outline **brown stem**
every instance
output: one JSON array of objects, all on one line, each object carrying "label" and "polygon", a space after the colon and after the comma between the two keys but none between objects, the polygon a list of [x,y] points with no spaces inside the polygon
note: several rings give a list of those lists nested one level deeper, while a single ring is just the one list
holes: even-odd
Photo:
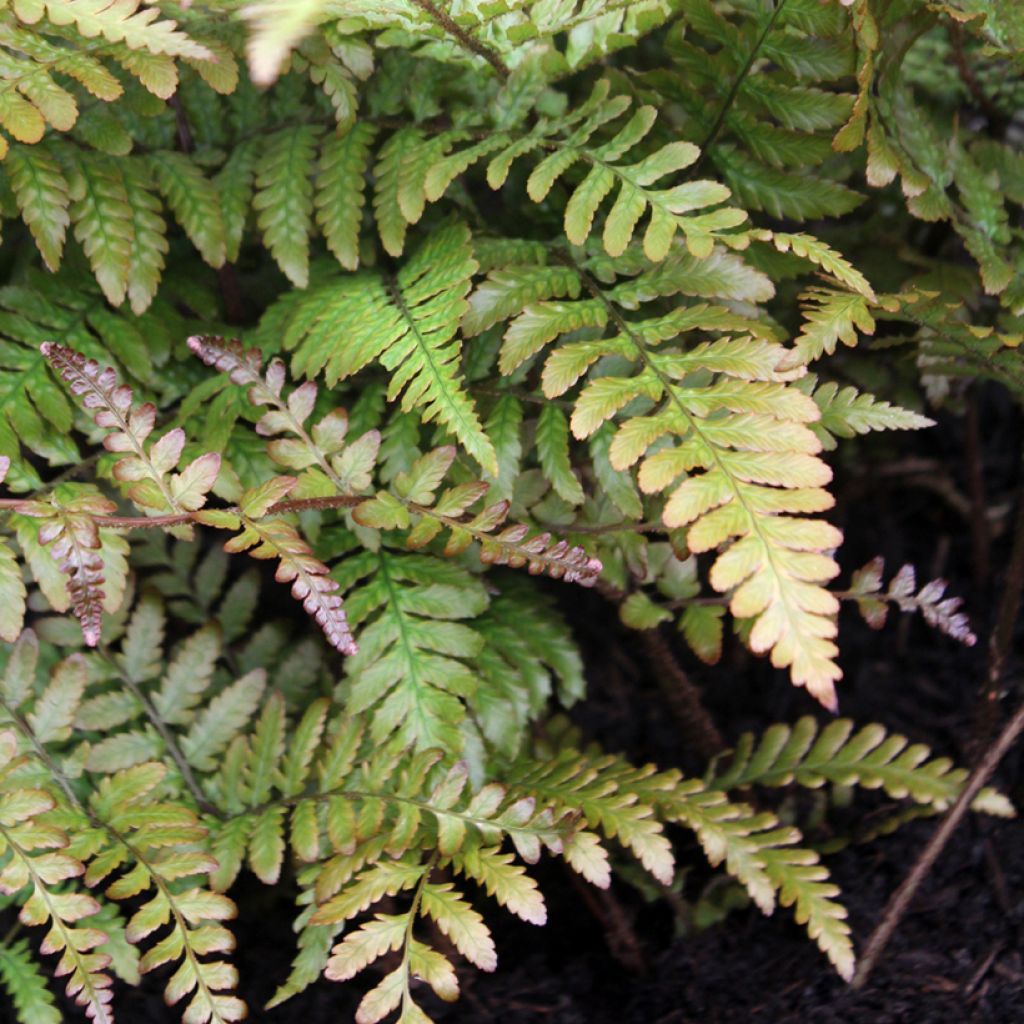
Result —
[{"label": "brown stem", "polygon": [[642,976],[649,974],[649,967],[639,938],[625,910],[612,891],[596,889],[583,881],[575,872],[567,868],[570,883],[604,931],[607,947],[612,957],[631,973]]},{"label": "brown stem", "polygon": [[631,523],[628,522],[599,525],[575,524],[564,527],[544,527],[552,533],[561,535],[576,534],[598,535],[613,533],[667,533],[668,529],[659,521]]},{"label": "brown stem", "polygon": [[[684,742],[703,760],[708,761],[725,750],[725,743],[714,722],[703,705],[700,691],[679,664],[665,638],[657,629],[636,631],[638,639],[650,664],[670,712],[680,728]],[[627,595],[616,587],[604,580],[599,580],[595,588],[607,599],[620,605]]]},{"label": "brown stem", "polygon": [[962,26],[951,19],[948,26],[954,61],[961,79],[971,97],[988,119],[991,125],[999,131],[1004,127],[1006,119],[983,90],[968,61],[963,44],[964,34]]},{"label": "brown stem", "polygon": [[217,269],[219,285],[228,323],[235,325],[244,323],[246,318],[246,311],[235,265],[227,261]]},{"label": "brown stem", "polygon": [[1024,704],[1023,702],[971,774],[953,807],[949,810],[903,882],[891,897],[883,913],[881,921],[870,936],[851,984],[856,990],[863,987],[920,886],[964,817],[978,793],[987,783],[1000,762],[1024,728]]},{"label": "brown stem", "polygon": [[413,0],[411,1],[440,26],[465,49],[481,57],[491,65],[502,80],[507,80],[510,75],[510,70],[498,53],[469,33],[456,23],[448,13],[438,7],[430,0]]},{"label": "brown stem", "polygon": [[656,680],[670,711],[681,730],[684,742],[702,761],[709,761],[725,749],[725,742],[703,704],[700,692],[679,664],[663,634],[656,628],[639,632],[639,641],[654,671]]},{"label": "brown stem", "polygon": [[[164,528],[196,522],[194,513],[180,513],[152,517],[108,516],[98,516],[92,517],[99,528],[127,529]],[[288,500],[276,503],[268,509],[265,515],[275,515],[319,509],[352,508],[368,499],[360,496],[329,496],[323,497]],[[17,499],[0,499],[0,511],[7,510],[23,514],[34,502]],[[242,511],[237,505],[215,510],[236,514]]]},{"label": "brown stem", "polygon": [[188,120],[179,96],[173,93],[167,101],[174,113],[179,149],[186,155],[192,153],[195,147],[194,140]]}]

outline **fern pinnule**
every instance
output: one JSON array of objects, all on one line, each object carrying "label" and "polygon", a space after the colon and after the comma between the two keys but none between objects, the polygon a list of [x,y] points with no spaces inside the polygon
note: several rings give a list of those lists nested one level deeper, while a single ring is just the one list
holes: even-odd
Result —
[{"label": "fern pinnule", "polygon": [[851,386],[841,388],[834,382],[819,383],[816,374],[808,374],[796,385],[804,392],[812,395],[821,412],[821,418],[810,425],[827,451],[837,447],[836,438],[848,438],[873,431],[890,430],[918,430],[934,426],[934,421],[920,414],[878,399]]},{"label": "fern pinnule", "polygon": [[[190,349],[205,363],[227,374],[234,384],[247,387],[249,400],[255,405],[271,407],[254,426],[258,435],[275,439],[268,442],[268,453],[275,462],[292,470],[305,470],[315,464],[326,478],[327,486],[322,488],[313,474],[307,474],[299,490],[308,496],[332,494],[345,495],[364,490],[371,484],[371,475],[380,443],[380,432],[372,429],[346,445],[348,418],[344,409],[333,410],[307,430],[305,424],[313,411],[318,391],[316,383],[308,381],[296,388],[287,399],[281,397],[285,378],[284,363],[274,359],[262,374],[262,357],[257,348],[245,350],[239,341],[210,336],[192,336],[188,342]],[[278,436],[293,433],[297,440]]]}]

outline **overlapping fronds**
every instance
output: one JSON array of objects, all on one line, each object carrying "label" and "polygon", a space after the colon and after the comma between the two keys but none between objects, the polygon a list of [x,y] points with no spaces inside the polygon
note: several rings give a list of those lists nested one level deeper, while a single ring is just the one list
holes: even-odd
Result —
[{"label": "overlapping fronds", "polygon": [[[584,695],[583,663],[571,631],[609,597],[630,629],[676,628],[707,665],[724,657],[730,609],[737,638],[835,708],[837,603],[850,599],[874,627],[894,605],[968,645],[975,640],[961,602],[904,566],[888,584],[876,559],[840,590],[826,452],[861,433],[930,427],[923,399],[957,408],[960,377],[996,380],[1020,398],[1024,165],[1009,130],[1024,93],[1008,74],[1024,44],[1005,3],[898,4],[677,0],[409,0],[176,5],[125,0],[17,0],[0,13],[0,265],[0,890],[33,934],[0,942],[0,978],[21,1024],[48,1024],[60,1016],[42,975],[56,976],[92,1020],[113,1021],[113,982],[158,972],[173,1014],[195,1024],[223,1024],[244,1018],[229,926],[238,884],[297,885],[295,960],[275,978],[274,1007],[319,980],[373,979],[356,1019],[428,1021],[426,990],[447,1001],[459,995],[458,957],[486,972],[498,963],[485,895],[530,924],[546,922],[545,900],[527,868],[548,852],[602,888],[617,868],[651,892],[692,879],[672,844],[680,833],[765,913],[787,905],[844,978],[853,970],[852,936],[836,886],[815,850],[792,822],[807,803],[751,789],[808,786],[822,814],[860,786],[900,802],[865,829],[874,835],[951,806],[967,773],[881,726],[802,720],[744,738],[699,781],[587,747],[553,713]],[[600,587],[562,620],[558,590],[535,576]],[[1009,817],[1010,802],[986,788],[974,809]],[[299,605],[262,590],[268,567]]]},{"label": "overlapping fronds", "polygon": [[[669,493],[661,518],[669,528],[687,527],[687,544],[692,552],[721,550],[710,576],[716,590],[729,593],[733,615],[755,619],[749,642],[755,651],[770,651],[775,665],[790,668],[794,683],[805,685],[823,702],[834,707],[836,601],[822,586],[839,571],[827,552],[839,544],[840,533],[826,523],[805,516],[831,507],[832,499],[824,489],[832,473],[818,457],[822,444],[808,425],[821,418],[818,406],[790,381],[801,372],[785,369],[789,355],[770,326],[716,304],[684,304],[667,313],[637,320],[629,316],[630,309],[663,294],[730,292],[714,281],[689,280],[690,257],[637,271],[627,261],[622,269],[630,276],[609,288],[598,285],[593,274],[616,280],[615,263],[575,264],[576,290],[586,285],[586,298],[534,301],[512,284],[514,273],[506,273],[501,293],[492,278],[490,294],[476,303],[510,301],[513,293],[526,305],[505,331],[501,354],[502,368],[510,373],[558,337],[587,329],[585,340],[563,342],[547,356],[541,379],[545,395],[552,400],[583,384],[573,401],[571,427],[576,438],[589,438],[609,420],[617,424],[609,449],[610,465],[621,472],[639,463],[639,485],[646,494]],[[613,357],[630,368],[626,373],[587,375],[593,366]]]},{"label": "overlapping fronds", "polygon": [[[591,751],[581,753],[562,743],[548,762],[524,764],[514,777],[521,785],[562,807],[580,807],[586,824],[628,849],[662,884],[670,884],[674,873],[674,858],[661,823],[680,823],[694,832],[711,864],[721,865],[741,883],[763,912],[771,913],[778,899],[785,907],[797,902],[797,918],[845,978],[851,977],[855,960],[844,908],[836,900],[840,890],[828,881],[828,873],[813,851],[798,847],[802,837],[796,828],[780,825],[775,816],[729,800],[724,793],[702,786],[698,780],[682,780],[677,772],[660,773],[651,765],[639,769],[618,757]],[[608,883],[608,858],[594,834],[582,830],[565,846],[564,857],[595,885]]]},{"label": "overlapping fronds", "polygon": [[73,407],[39,347],[42,342],[58,337],[89,357],[117,367],[123,378],[149,390],[157,384],[157,366],[165,361],[175,332],[186,322],[170,302],[161,301],[142,319],[111,312],[91,278],[64,272],[59,279],[34,271],[23,282],[0,287],[0,454],[12,460],[7,485],[18,492],[41,487],[39,465],[30,457],[33,452],[51,466],[66,466],[80,459],[79,448],[71,436]]},{"label": "overlapping fronds", "polygon": [[739,6],[726,11],[707,0],[701,0],[682,11],[689,30],[672,41],[673,73],[652,72],[643,79],[654,95],[670,96],[684,110],[683,133],[706,150],[707,159],[746,209],[762,211],[775,218],[801,221],[844,214],[855,208],[863,199],[836,174],[832,139],[852,115],[855,99],[847,90],[854,63],[854,46],[847,11],[839,4],[824,5],[820,11],[803,2],[768,7]]},{"label": "overlapping fronds", "polygon": [[[588,172],[572,190],[565,205],[564,228],[570,243],[583,244],[590,236],[597,211],[606,198],[614,194],[614,201],[606,218],[601,241],[609,255],[620,256],[629,245],[640,220],[646,220],[642,246],[648,258],[658,262],[668,254],[677,231],[682,234],[691,253],[702,258],[710,253],[716,237],[746,221],[743,210],[721,206],[730,196],[729,190],[715,181],[697,180],[659,188],[656,183],[696,163],[701,151],[689,142],[672,142],[646,153],[641,146],[654,127],[658,111],[652,106],[641,106],[603,142],[599,134],[604,127],[624,116],[632,104],[628,96],[610,97],[610,82],[601,79],[589,99],[565,117],[542,122],[525,137],[496,133],[465,149],[459,149],[439,160],[428,144],[421,158],[434,161],[423,177],[424,195],[431,200],[441,197],[455,176],[487,156],[487,182],[493,189],[503,185],[516,159],[535,152],[547,154],[533,167],[526,184],[529,197],[538,204],[547,198],[558,181],[575,165],[583,162]],[[452,142],[442,142],[442,153]]]},{"label": "overlapping fronds", "polygon": [[[3,835],[16,855],[7,866],[9,893],[31,881],[35,889],[21,911],[25,923],[38,924],[52,918],[52,929],[43,946],[43,952],[64,951],[59,974],[70,973],[69,990],[95,1020],[111,1020],[108,938],[100,922],[78,927],[76,921],[93,917],[102,909],[94,897],[74,889],[49,892],[47,886],[81,876],[85,884],[115,901],[139,899],[124,932],[128,941],[139,945],[169,924],[170,928],[143,955],[138,969],[145,972],[170,962],[178,965],[165,993],[170,1004],[187,998],[186,1020],[224,1022],[243,1019],[246,1006],[231,992],[238,979],[228,962],[207,956],[233,950],[234,938],[218,923],[235,915],[233,902],[208,890],[205,877],[217,863],[197,846],[207,836],[195,808],[168,799],[163,791],[168,772],[164,764],[142,760],[97,782],[86,802],[77,795],[54,753],[67,746],[76,728],[108,730],[124,724],[124,697],[135,699],[132,694],[111,692],[83,701],[87,685],[87,662],[79,654],[59,665],[42,691],[36,694],[38,645],[33,633],[24,633],[14,648],[0,687],[0,706],[12,729],[3,736],[13,752],[20,746],[44,780],[32,813],[51,812],[52,825],[35,822],[29,839],[22,843],[16,827],[22,819],[6,815],[13,829]],[[140,671],[137,662],[156,653],[145,645],[153,638],[153,609],[142,608],[126,640],[122,667],[127,681]],[[3,788],[3,800],[15,799],[20,791]],[[67,851],[32,855],[35,850]]]},{"label": "overlapping fronds", "polygon": [[532,575],[542,574],[587,586],[595,584],[602,567],[601,561],[590,556],[582,546],[570,544],[566,539],[553,540],[550,533],[533,534],[524,524],[516,524],[495,532],[505,521],[510,507],[508,500],[486,506],[474,514],[471,510],[490,488],[483,482],[466,482],[436,493],[457,455],[453,446],[433,450],[415,461],[408,471],[398,474],[392,485],[392,492],[382,491],[359,505],[352,516],[359,524],[380,529],[407,528],[415,522],[405,541],[409,548],[424,547],[445,531],[450,531],[443,553],[449,556],[458,555],[476,541],[480,546],[480,560],[485,563],[527,568]]},{"label": "overlapping fronds", "polygon": [[125,492],[137,506],[156,513],[190,513],[202,508],[219,472],[220,458],[217,453],[206,453],[191,461],[177,473],[185,443],[184,429],[174,428],[155,442],[146,445],[156,423],[156,407],[151,403],[135,405],[132,389],[119,381],[116,371],[65,346],[45,341],[39,349],[100,428],[109,431],[103,439],[104,448],[125,455],[114,464],[113,476],[128,486]]}]

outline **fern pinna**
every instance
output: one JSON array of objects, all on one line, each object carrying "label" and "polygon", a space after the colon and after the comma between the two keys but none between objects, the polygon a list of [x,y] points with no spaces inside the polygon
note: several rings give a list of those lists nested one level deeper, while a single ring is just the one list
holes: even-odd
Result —
[{"label": "fern pinna", "polygon": [[[698,777],[636,763],[583,741],[559,713],[586,696],[584,663],[552,582],[595,588],[643,642],[666,623],[710,666],[734,643],[766,658],[830,711],[842,706],[838,609],[847,601],[876,629],[895,606],[967,645],[976,640],[959,600],[904,565],[886,585],[877,559],[839,585],[842,533],[831,523],[833,465],[871,432],[927,429],[924,399],[957,401],[957,378],[981,376],[1022,394],[1019,280],[1024,167],[1014,148],[956,113],[957,83],[922,72],[921,53],[942,50],[949,27],[995,97],[999,69],[1020,47],[1000,3],[984,19],[963,4],[704,0],[442,3],[415,0],[185,5],[16,0],[0,11],[0,209],[5,234],[0,289],[0,728],[0,889],[21,920],[0,944],[0,983],[27,1024],[61,1019],[49,973],[93,1021],[114,1020],[116,984],[159,970],[167,1001],[195,1024],[244,1018],[231,923],[239,877],[297,885],[295,959],[276,973],[275,1008],[322,978],[365,984],[357,1020],[427,1021],[433,998],[456,999],[461,960],[487,972],[498,965],[487,898],[532,925],[546,922],[545,901],[529,867],[548,854],[601,888],[620,876],[657,889],[681,883],[673,839],[687,829],[730,885],[766,913],[788,906],[843,978],[855,967],[851,928],[821,855],[864,833],[813,842],[772,799],[778,787],[881,789],[896,804],[876,834],[953,803],[966,774],[881,725],[803,719],[742,738]],[[920,220],[937,240],[925,259],[902,244]],[[1009,801],[985,789],[974,809],[1008,817]]]}]

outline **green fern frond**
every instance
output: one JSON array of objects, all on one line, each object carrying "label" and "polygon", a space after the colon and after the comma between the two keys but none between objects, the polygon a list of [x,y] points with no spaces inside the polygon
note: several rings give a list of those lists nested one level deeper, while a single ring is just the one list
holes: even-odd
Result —
[{"label": "green fern frond", "polygon": [[277,132],[267,143],[256,165],[256,192],[253,202],[265,243],[284,274],[297,287],[305,287],[309,279],[309,239],[313,215],[313,171],[316,145],[320,132],[315,126],[301,125]]},{"label": "green fern frond", "polygon": [[360,263],[359,239],[364,201],[365,176],[376,131],[373,125],[361,121],[351,127],[345,134],[332,136],[325,141],[320,154],[316,183],[316,221],[331,252],[346,270],[356,271]]},{"label": "green fern frond", "polygon": [[837,438],[849,438],[872,431],[887,430],[916,430],[934,426],[934,421],[914,412],[877,399],[850,386],[841,389],[835,382],[818,383],[815,374],[808,374],[797,386],[813,397],[821,412],[821,418],[811,426],[820,439],[825,450],[835,450]]},{"label": "green fern frond", "polygon": [[4,944],[0,949],[0,980],[13,1006],[18,1024],[61,1024],[62,1018],[38,965],[32,956],[27,940],[21,940]]},{"label": "green fern frond", "polygon": [[[388,397],[393,400],[401,396],[403,410],[416,409],[424,422],[436,420],[449,429],[485,470],[496,472],[496,456],[459,374],[458,361],[461,346],[455,335],[465,309],[470,280],[477,266],[472,256],[469,231],[462,224],[453,224],[432,233],[391,282],[376,273],[363,272],[313,292],[307,301],[316,318],[290,335],[287,347],[296,349],[291,369],[309,376],[323,372],[329,386],[350,376],[377,359],[391,375]],[[302,305],[291,316],[302,318],[305,312]]]},{"label": "green fern frond", "polygon": [[346,663],[346,674],[351,683],[346,706],[354,713],[379,705],[373,716],[372,733],[378,741],[394,733],[418,748],[439,747],[456,753],[462,746],[458,725],[464,715],[461,700],[472,696],[477,686],[476,677],[464,662],[482,651],[483,638],[462,621],[479,615],[488,604],[484,587],[465,571],[426,555],[399,555],[383,550],[375,554],[368,552],[347,560],[340,571],[347,593],[346,604],[354,626],[359,626],[360,653]]},{"label": "green fern frond", "polygon": [[[905,737],[889,733],[879,724],[865,726],[855,732],[853,722],[840,718],[820,730],[813,718],[803,717],[795,726],[775,725],[765,732],[758,742],[752,734],[744,734],[726,766],[715,769],[710,782],[718,790],[733,790],[752,785],[783,786],[793,783],[812,788],[826,784],[883,789],[892,799],[908,799],[941,810],[950,806],[960,792],[967,774],[963,769],[954,769],[948,758],[932,758],[930,749],[922,744],[909,744]],[[975,809],[1005,816],[1014,814],[1012,805],[998,792],[988,788],[975,799]]]},{"label": "green fern frond", "polygon": [[607,142],[595,138],[602,128],[626,113],[632,103],[625,95],[609,98],[610,82],[600,79],[590,98],[567,117],[542,122],[528,135],[517,138],[499,133],[465,150],[457,151],[429,167],[424,180],[425,196],[432,201],[441,197],[453,179],[479,160],[488,157],[487,182],[494,189],[503,185],[514,160],[540,150],[548,154],[535,165],[527,181],[527,193],[536,204],[544,201],[561,177],[581,161],[590,169],[572,190],[565,207],[564,229],[572,244],[583,244],[590,235],[598,208],[615,191],[615,200],[605,220],[602,244],[611,257],[621,255],[629,245],[640,220],[649,214],[642,245],[648,258],[657,262],[667,256],[676,232],[682,233],[691,252],[700,258],[709,254],[717,236],[745,222],[745,212],[720,205],[730,197],[728,188],[708,180],[688,181],[666,188],[654,188],[657,182],[694,164],[700,150],[688,142],[672,142],[650,152],[636,151],[655,124],[656,108],[640,106]]}]

